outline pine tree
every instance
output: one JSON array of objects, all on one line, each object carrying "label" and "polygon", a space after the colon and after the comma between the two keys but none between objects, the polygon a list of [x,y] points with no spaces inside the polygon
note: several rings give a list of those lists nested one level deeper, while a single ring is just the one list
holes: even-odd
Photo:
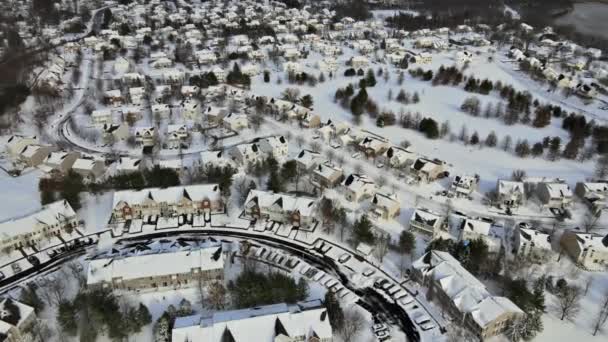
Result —
[{"label": "pine tree", "polygon": [[497,137],[495,132],[493,131],[491,131],[488,135],[485,140],[485,145],[489,147],[495,147],[497,144]]},{"label": "pine tree", "polygon": [[533,296],[531,300],[533,308],[543,313],[545,309],[545,299],[544,295],[545,281],[545,277],[541,276],[534,282],[533,291]]},{"label": "pine tree", "polygon": [[284,185],[276,169],[275,169],[271,171],[267,184],[267,189],[276,193],[279,193],[283,191],[283,187]]},{"label": "pine tree", "polygon": [[412,101],[415,105],[416,104],[420,102],[420,98],[418,92],[414,92],[413,96],[412,97]]},{"label": "pine tree", "polygon": [[335,295],[332,291],[326,291],[325,297],[324,304],[327,310],[329,317],[331,327],[335,331],[341,331],[344,325],[344,313],[340,304]]},{"label": "pine tree", "polygon": [[551,161],[555,161],[559,159],[560,154],[561,142],[561,138],[559,137],[553,137],[550,141],[549,146],[548,159]]},{"label": "pine tree", "polygon": [[470,139],[470,144],[473,145],[477,145],[479,142],[479,137],[477,132],[475,131],[472,135]]},{"label": "pine tree", "polygon": [[512,139],[510,135],[508,135],[504,137],[501,148],[505,151],[509,151],[511,149]]},{"label": "pine tree", "polygon": [[540,142],[538,142],[534,144],[532,148],[532,155],[535,157],[542,156],[542,155],[544,152],[544,148],[542,143]]}]

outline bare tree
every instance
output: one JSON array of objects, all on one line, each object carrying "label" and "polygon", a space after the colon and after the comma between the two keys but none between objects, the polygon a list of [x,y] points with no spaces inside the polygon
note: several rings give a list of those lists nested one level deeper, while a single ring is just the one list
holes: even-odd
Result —
[{"label": "bare tree", "polygon": [[326,149],[325,155],[330,163],[332,162],[335,157],[336,156],[334,151],[332,149],[328,149],[327,151]]},{"label": "bare tree", "polygon": [[226,299],[227,291],[223,284],[219,282],[215,281],[209,285],[208,290],[209,294],[208,299],[208,304],[209,308],[215,310],[219,310],[224,309],[226,303]]},{"label": "bare tree", "polygon": [[303,136],[299,135],[297,136],[296,136],[295,140],[299,147],[302,147],[303,144],[305,140],[304,140]]},{"label": "bare tree", "polygon": [[384,257],[386,256],[389,250],[390,238],[388,235],[382,235],[377,239],[374,247],[376,256],[379,260],[381,262],[383,262]]},{"label": "bare tree", "polygon": [[69,271],[73,277],[77,279],[80,288],[83,288],[86,284],[86,275],[84,274],[82,265],[77,262],[71,262],[66,265],[66,266]]},{"label": "bare tree", "polygon": [[606,292],[600,304],[600,307],[596,317],[595,318],[593,325],[593,336],[596,336],[597,332],[600,331],[608,319],[608,292]]},{"label": "bare tree", "polygon": [[375,181],[378,187],[380,188],[384,187],[387,183],[387,178],[382,175],[381,175],[377,177]]},{"label": "bare tree", "polygon": [[315,152],[319,152],[321,149],[321,144],[315,141],[310,144],[310,146],[311,150]]},{"label": "bare tree", "polygon": [[298,102],[299,97],[300,93],[299,89],[295,88],[286,88],[281,94],[282,99],[286,101],[288,101],[294,103]]},{"label": "bare tree", "polygon": [[582,294],[581,290],[577,287],[573,286],[566,286],[555,294],[558,300],[558,304],[559,310],[561,315],[560,320],[564,320],[564,318],[573,319],[577,314],[580,308],[580,299]]},{"label": "bare tree", "polygon": [[523,181],[523,180],[526,176],[526,172],[523,170],[519,169],[512,171],[511,179],[514,181]]},{"label": "bare tree", "polygon": [[588,233],[599,228],[598,222],[600,217],[601,211],[595,212],[590,208],[587,208],[584,215],[581,223],[586,232]]},{"label": "bare tree", "polygon": [[353,342],[362,330],[365,323],[365,320],[362,314],[358,311],[352,309],[344,312],[344,322],[342,330],[341,329],[340,334],[345,342]]}]

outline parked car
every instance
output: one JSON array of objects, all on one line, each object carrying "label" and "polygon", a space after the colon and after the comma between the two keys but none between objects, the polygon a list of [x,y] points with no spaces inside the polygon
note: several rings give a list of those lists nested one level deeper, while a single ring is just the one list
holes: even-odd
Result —
[{"label": "parked car", "polygon": [[375,323],[377,324],[373,324],[372,329],[374,333],[381,331],[389,330],[385,323]]}]

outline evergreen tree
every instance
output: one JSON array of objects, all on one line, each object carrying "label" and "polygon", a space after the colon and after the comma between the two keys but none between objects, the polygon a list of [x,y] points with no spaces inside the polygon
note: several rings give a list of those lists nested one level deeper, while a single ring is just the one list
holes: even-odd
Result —
[{"label": "evergreen tree", "polygon": [[284,185],[281,178],[276,170],[272,170],[270,174],[267,184],[267,189],[276,193],[279,193],[283,191]]},{"label": "evergreen tree", "polygon": [[477,145],[479,142],[479,137],[477,132],[474,132],[471,137],[470,140],[470,144],[473,145]]},{"label": "evergreen tree", "polygon": [[540,142],[538,142],[534,144],[531,151],[533,156],[535,157],[542,156],[542,155],[544,152],[544,148],[542,143]]},{"label": "evergreen tree", "polygon": [[302,106],[308,108],[308,109],[312,109],[314,101],[313,102],[313,97],[309,94],[305,95],[300,99],[300,101]]},{"label": "evergreen tree", "polygon": [[545,296],[544,298],[545,281],[546,281],[544,276],[540,276],[534,283],[533,290],[533,296],[531,300],[534,309],[544,313],[545,307]]},{"label": "evergreen tree", "polygon": [[332,329],[335,331],[341,331],[344,325],[344,313],[342,308],[333,291],[327,291],[325,295],[324,305],[326,307]]},{"label": "evergreen tree", "polygon": [[517,143],[515,148],[515,152],[518,157],[523,158],[527,157],[530,153],[530,148],[527,140],[524,140]]},{"label": "evergreen tree", "polygon": [[553,137],[550,141],[549,147],[548,158],[549,160],[554,161],[558,160],[560,155],[561,143],[561,138],[559,137]]},{"label": "evergreen tree", "polygon": [[414,92],[413,96],[412,97],[412,101],[415,105],[416,104],[420,102],[420,98],[418,92]]},{"label": "evergreen tree", "polygon": [[488,135],[485,140],[485,145],[489,147],[495,147],[497,144],[497,137],[495,132],[493,131],[491,131]]},{"label": "evergreen tree", "polygon": [[373,244],[375,240],[375,237],[372,232],[372,225],[368,218],[364,215],[362,215],[359,220],[355,221],[353,228],[353,233],[354,239],[357,244],[361,242],[369,244]]},{"label": "evergreen tree", "polygon": [[435,139],[439,136],[439,132],[438,128],[437,123],[436,121],[430,118],[425,118],[420,121],[419,127],[419,131],[425,134],[425,136],[429,139]]}]

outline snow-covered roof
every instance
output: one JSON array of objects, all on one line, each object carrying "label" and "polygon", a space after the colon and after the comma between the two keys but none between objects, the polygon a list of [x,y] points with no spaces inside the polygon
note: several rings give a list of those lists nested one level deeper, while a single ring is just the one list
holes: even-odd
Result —
[{"label": "snow-covered roof", "polygon": [[443,217],[441,215],[424,208],[418,208],[412,213],[411,221],[412,221],[429,226],[433,227],[437,227],[437,225],[443,221]]},{"label": "snow-covered roof", "polygon": [[550,236],[548,234],[541,232],[537,230],[525,228],[520,228],[520,239],[524,240],[532,244],[536,248],[551,250]]},{"label": "snow-covered roof", "polygon": [[276,193],[257,190],[251,190],[248,195],[245,204],[247,206],[252,204],[249,203],[256,203],[261,208],[268,208],[274,205],[279,206],[283,211],[292,212],[298,211],[303,216],[311,216],[316,208],[316,199],[305,197],[300,197],[284,194],[274,194]]},{"label": "snow-covered roof", "polygon": [[3,239],[25,234],[36,231],[38,226],[50,226],[59,225],[67,219],[75,218],[76,214],[75,212],[67,201],[58,201],[42,207],[40,210],[29,215],[10,219],[0,223],[0,234]]},{"label": "snow-covered roof", "polygon": [[551,198],[557,198],[572,197],[572,192],[568,184],[560,182],[546,182],[542,183],[544,184]]},{"label": "snow-covered roof", "polygon": [[120,202],[124,202],[130,205],[142,205],[146,199],[151,199],[158,203],[176,203],[185,198],[195,201],[201,201],[207,198],[212,201],[220,199],[220,190],[218,184],[198,184],[200,185],[178,186],[166,188],[148,188],[137,191],[131,190],[127,190],[115,192],[114,196],[113,207],[116,207]]},{"label": "snow-covered roof", "polygon": [[453,302],[456,307],[463,313],[470,313],[475,322],[482,328],[486,326],[501,315],[508,312],[521,313],[523,312],[513,303],[508,298],[492,296],[487,289],[485,285],[472,275],[452,256],[446,252],[432,250],[414,262],[412,266],[426,277],[430,277],[441,286],[442,290]]},{"label": "snow-covered roof", "polygon": [[524,184],[523,182],[504,180],[499,180],[498,183],[498,193],[501,194],[524,193]]},{"label": "snow-covered roof", "polygon": [[331,179],[337,176],[339,176],[338,177],[342,175],[343,171],[342,169],[328,162],[324,162],[326,163],[320,164],[312,171],[316,174],[317,174],[326,179]]},{"label": "snow-covered roof", "polygon": [[365,175],[359,174],[351,174],[344,180],[343,185],[344,187],[349,188],[353,191],[357,192],[364,187],[375,186],[375,183],[369,178]]},{"label": "snow-covered roof", "polygon": [[326,309],[322,307],[320,301],[306,302],[290,305],[283,303],[231,311],[215,312],[207,316],[197,315],[177,318],[172,332],[172,341],[176,342],[195,341],[217,342],[226,341],[245,341],[268,342],[278,341],[277,337],[282,334],[289,338],[294,338],[298,336],[304,336],[304,340],[308,340],[311,336],[315,336],[322,340],[332,338],[332,329]]},{"label": "snow-covered roof", "polygon": [[87,276],[87,284],[95,284],[103,282],[110,282],[117,277],[126,280],[158,276],[190,273],[195,269],[200,269],[201,271],[223,269],[225,258],[221,251],[221,247],[214,247],[163,253],[135,255],[123,257],[107,257],[90,260]]}]

